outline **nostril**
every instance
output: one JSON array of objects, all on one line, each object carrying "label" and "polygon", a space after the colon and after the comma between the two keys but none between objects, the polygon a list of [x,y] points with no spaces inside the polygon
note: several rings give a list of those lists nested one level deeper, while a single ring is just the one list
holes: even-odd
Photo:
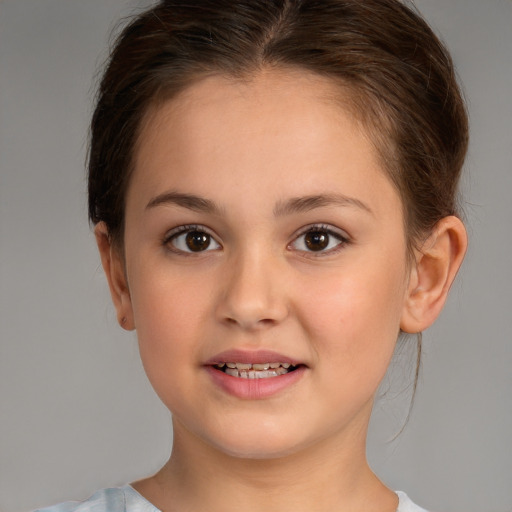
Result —
[{"label": "nostril", "polygon": [[240,316],[236,317],[230,316],[224,319],[225,323],[232,326],[238,326],[245,329],[251,330],[255,330],[270,327],[278,323],[278,320],[270,318],[265,318],[259,319],[255,318],[251,318],[247,316]]},{"label": "nostril", "polygon": [[275,324],[276,322],[276,320],[269,318],[267,319],[263,319],[259,321],[260,324],[267,325]]}]

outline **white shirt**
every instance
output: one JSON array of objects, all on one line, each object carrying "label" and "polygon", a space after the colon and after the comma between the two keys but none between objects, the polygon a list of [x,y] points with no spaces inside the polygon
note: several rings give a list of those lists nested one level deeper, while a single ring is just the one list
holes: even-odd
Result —
[{"label": "white shirt", "polygon": [[[35,512],[162,512],[149,502],[132,487],[127,485],[122,487],[105,489],[98,491],[88,499],[82,502],[70,501],[49,507],[35,510]],[[399,502],[397,512],[428,512],[413,503],[404,492],[397,491]]]}]

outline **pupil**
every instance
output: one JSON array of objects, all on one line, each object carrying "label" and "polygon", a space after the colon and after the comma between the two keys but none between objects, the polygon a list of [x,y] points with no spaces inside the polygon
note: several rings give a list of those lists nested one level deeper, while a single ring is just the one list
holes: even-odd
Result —
[{"label": "pupil", "polygon": [[307,233],[305,237],[305,241],[306,245],[310,250],[315,251],[319,251],[324,249],[328,246],[329,240],[329,236],[327,233],[320,231],[312,231]]},{"label": "pupil", "polygon": [[196,231],[192,231],[186,234],[186,242],[187,246],[191,251],[196,252],[202,251],[208,248],[210,244],[210,236],[204,232]]}]

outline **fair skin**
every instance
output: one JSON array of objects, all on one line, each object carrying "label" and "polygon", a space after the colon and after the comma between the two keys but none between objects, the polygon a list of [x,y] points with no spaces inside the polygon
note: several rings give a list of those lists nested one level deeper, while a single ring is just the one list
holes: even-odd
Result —
[{"label": "fair skin", "polygon": [[[244,82],[215,77],[204,79],[148,114],[135,155],[135,168],[127,194],[123,253],[110,243],[106,226],[100,222],[95,231],[119,320],[126,329],[136,329],[144,368],[158,395],[173,414],[174,442],[172,457],[158,474],[133,486],[162,511],[336,511],[395,512],[398,498],[376,478],[366,462],[365,441],[374,395],[390,361],[399,331],[418,332],[432,323],[441,309],[466,247],[465,229],[456,217],[444,218],[410,262],[401,202],[363,128],[331,98],[340,96],[339,90],[325,80],[304,73],[265,71]],[[241,364],[228,376],[224,363],[264,364],[258,378],[250,378]],[[279,367],[279,377],[266,368],[265,362]]]}]

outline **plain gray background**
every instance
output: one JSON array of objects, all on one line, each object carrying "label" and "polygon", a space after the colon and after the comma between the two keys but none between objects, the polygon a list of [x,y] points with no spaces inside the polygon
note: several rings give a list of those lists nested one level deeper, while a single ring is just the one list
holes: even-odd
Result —
[{"label": "plain gray background", "polygon": [[[167,459],[171,447],[170,416],[151,390],[139,362],[135,336],[118,328],[86,217],[84,166],[88,123],[94,92],[94,76],[106,53],[108,35],[117,20],[150,3],[129,0],[0,0],[0,497],[0,509],[5,512],[19,512],[71,498],[84,498],[97,488],[123,484],[153,472]],[[440,321],[426,333],[422,376],[412,416],[404,432],[393,443],[388,440],[399,430],[407,410],[410,358],[406,351],[396,357],[390,392],[377,404],[369,444],[369,455],[375,469],[391,487],[406,490],[415,501],[430,509],[448,512],[494,512],[512,510],[512,288],[511,284],[512,166],[512,2],[508,0],[417,0],[417,5],[450,48],[467,92],[472,125],[472,138],[464,185],[465,203],[471,246],[462,272]]]}]

